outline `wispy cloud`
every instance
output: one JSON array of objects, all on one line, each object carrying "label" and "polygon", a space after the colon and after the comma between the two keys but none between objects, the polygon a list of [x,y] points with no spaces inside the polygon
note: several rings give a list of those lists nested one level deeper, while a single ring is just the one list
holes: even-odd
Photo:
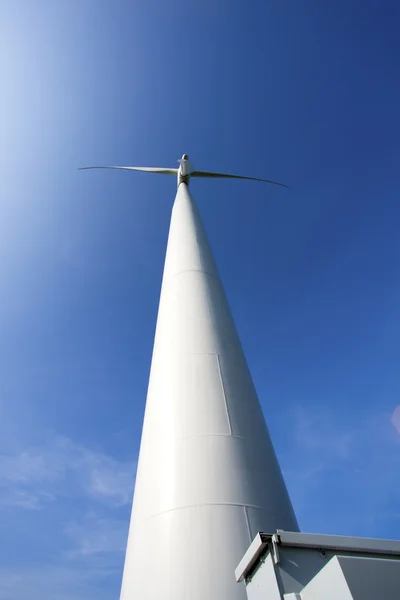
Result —
[{"label": "wispy cloud", "polygon": [[351,421],[342,419],[339,413],[326,407],[297,408],[291,410],[287,420],[290,435],[283,460],[284,472],[301,525],[310,530],[326,530],[325,522],[329,521],[332,532],[356,535],[379,535],[383,529],[382,521],[394,518],[389,506],[400,503],[400,441],[391,422],[391,414],[377,412]]},{"label": "wispy cloud", "polygon": [[355,434],[354,430],[350,431],[335,421],[332,414],[326,410],[315,411],[311,413],[300,408],[295,408],[291,416],[294,426],[293,430],[295,442],[305,451],[312,453],[323,453],[324,457],[333,456],[337,459],[345,459],[350,456],[355,439]]},{"label": "wispy cloud", "polygon": [[3,507],[11,507],[29,510],[40,510],[46,503],[54,501],[55,497],[53,494],[39,490],[17,489],[11,487],[7,489],[0,487],[1,494],[0,503]]},{"label": "wispy cloud", "polygon": [[97,501],[113,506],[122,506],[131,502],[136,464],[132,461],[122,462],[102,452],[92,450],[73,442],[70,438],[52,435],[40,446],[30,447],[19,453],[11,454],[0,454],[0,503],[16,507],[36,510],[59,497],[65,495],[71,496],[86,495]]},{"label": "wispy cloud", "polygon": [[400,435],[400,404],[398,405],[397,405],[392,415],[391,420],[392,423],[395,428]]},{"label": "wispy cloud", "polygon": [[7,517],[2,524],[2,538],[5,545],[0,551],[0,564],[4,564],[7,557],[8,568],[0,567],[0,600],[105,600],[110,598],[110,589],[119,589],[129,524],[129,507],[132,497],[136,465],[135,461],[123,461],[97,449],[91,449],[65,436],[49,434],[43,443],[25,447],[22,451],[0,453],[0,506]]},{"label": "wispy cloud", "polygon": [[101,555],[118,552],[124,552],[126,546],[128,529],[126,520],[106,518],[98,518],[96,514],[90,513],[79,522],[75,521],[68,524],[65,530],[65,534],[71,539],[74,545],[74,550],[67,554],[69,559],[74,559],[84,557],[91,557],[94,555]]},{"label": "wispy cloud", "polygon": [[54,600],[55,597],[59,600],[109,600],[111,596],[108,587],[104,586],[104,581],[113,578],[119,578],[120,574],[113,569],[101,567],[90,567],[78,568],[74,565],[65,565],[61,566],[50,564],[41,564],[33,566],[21,565],[15,568],[0,567],[0,600]]}]

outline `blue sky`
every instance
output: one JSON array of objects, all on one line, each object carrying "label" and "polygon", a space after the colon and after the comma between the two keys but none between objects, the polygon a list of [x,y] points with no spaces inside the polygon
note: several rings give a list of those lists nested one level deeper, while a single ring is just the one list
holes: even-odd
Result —
[{"label": "blue sky", "polygon": [[399,401],[400,282],[399,278],[400,160],[399,4],[391,0],[267,1],[140,2],[92,0],[3,0],[0,7],[0,62],[2,84],[0,122],[0,332],[0,600],[110,600],[118,597],[169,221],[176,183],[171,179],[111,171],[77,172],[79,166],[106,164],[170,166],[186,151],[199,169],[227,171],[280,180],[292,186],[290,191],[248,182],[195,180],[192,188],[204,220],[301,527],[305,531],[400,538],[400,412],[392,418]]}]

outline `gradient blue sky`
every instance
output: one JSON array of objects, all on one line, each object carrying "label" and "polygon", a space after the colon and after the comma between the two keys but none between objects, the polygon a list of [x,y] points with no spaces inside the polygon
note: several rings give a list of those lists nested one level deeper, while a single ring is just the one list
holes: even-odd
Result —
[{"label": "gradient blue sky", "polygon": [[222,170],[281,180],[292,186],[290,191],[248,182],[196,180],[192,185],[214,252],[302,529],[306,531],[400,538],[400,436],[391,420],[399,400],[400,283],[399,279],[400,99],[400,7],[396,1],[315,0],[209,1],[2,0],[0,7],[0,182],[0,512],[0,600],[110,600],[118,597],[169,221],[175,189],[175,180],[113,171],[77,172],[79,165],[108,164],[171,166],[186,151],[199,169]]}]

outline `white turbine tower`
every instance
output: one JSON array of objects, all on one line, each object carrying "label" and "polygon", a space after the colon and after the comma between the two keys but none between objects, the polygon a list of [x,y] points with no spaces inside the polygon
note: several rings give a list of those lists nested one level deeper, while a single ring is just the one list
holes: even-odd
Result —
[{"label": "white turbine tower", "polygon": [[258,531],[275,532],[278,528],[298,532],[298,526],[217,269],[198,211],[188,188],[191,177],[225,177],[257,180],[282,185],[268,180],[194,170],[185,153],[178,169],[130,167],[106,167],[150,172],[177,176],[178,188],[172,212],[138,466],[120,600],[245,600],[245,588],[235,582],[235,568]]}]

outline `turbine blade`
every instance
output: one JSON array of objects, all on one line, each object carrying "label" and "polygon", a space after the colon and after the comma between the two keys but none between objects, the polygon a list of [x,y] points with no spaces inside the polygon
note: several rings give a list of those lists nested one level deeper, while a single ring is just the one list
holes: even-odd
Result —
[{"label": "turbine blade", "polygon": [[147,167],[120,166],[96,166],[92,167],[84,167],[77,170],[100,169],[113,169],[128,170],[148,172],[154,173],[158,174],[171,175],[177,176],[178,169],[159,168]]},{"label": "turbine blade", "polygon": [[249,180],[259,181],[268,183],[288,188],[290,187],[286,185],[275,181],[251,177],[222,173],[203,171],[193,171],[190,175],[191,177],[214,178],[229,178]]}]

